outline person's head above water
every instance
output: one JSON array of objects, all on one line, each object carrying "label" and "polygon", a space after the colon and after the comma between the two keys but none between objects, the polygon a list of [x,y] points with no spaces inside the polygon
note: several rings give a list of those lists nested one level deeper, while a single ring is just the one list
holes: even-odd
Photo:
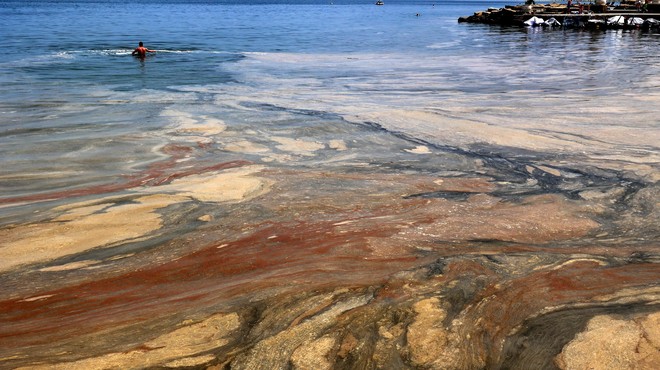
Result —
[{"label": "person's head above water", "polygon": [[141,47],[143,47],[143,43],[141,40],[139,43],[140,48]]}]

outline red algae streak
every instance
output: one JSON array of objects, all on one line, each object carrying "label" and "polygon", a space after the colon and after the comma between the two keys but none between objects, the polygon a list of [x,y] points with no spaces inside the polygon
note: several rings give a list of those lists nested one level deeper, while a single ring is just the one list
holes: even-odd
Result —
[{"label": "red algae streak", "polygon": [[229,300],[272,287],[285,291],[298,288],[297,284],[304,283],[306,289],[327,284],[365,284],[377,282],[393,272],[418,264],[418,258],[412,255],[399,255],[389,258],[370,259],[362,252],[363,257],[344,253],[345,249],[359,248],[370,237],[384,237],[396,231],[391,229],[369,229],[340,233],[335,232],[336,227],[330,222],[300,223],[264,225],[247,237],[223,243],[223,247],[213,244],[199,251],[162,264],[106,279],[89,282],[43,293],[51,298],[29,302],[22,300],[11,300],[0,302],[0,311],[5,312],[0,318],[0,343],[7,347],[42,344],[118,326],[118,322],[125,324],[140,322],[146,317],[171,314],[193,308],[201,301]]}]

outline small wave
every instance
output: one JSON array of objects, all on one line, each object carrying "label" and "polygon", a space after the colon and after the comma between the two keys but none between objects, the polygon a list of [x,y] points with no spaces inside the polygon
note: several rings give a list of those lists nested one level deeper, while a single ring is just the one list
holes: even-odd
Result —
[{"label": "small wave", "polygon": [[[120,56],[131,55],[134,49],[119,48],[115,49],[94,49],[82,51],[68,51],[63,53],[72,54],[90,54],[97,55],[116,56]],[[210,50],[190,50],[184,49],[180,50],[174,49],[159,49],[155,48],[151,49],[161,54],[234,54],[229,52],[224,51]]]},{"label": "small wave", "polygon": [[[105,49],[64,50],[63,50],[16,60],[12,60],[4,62],[0,62],[0,67],[5,68],[22,68],[38,66],[43,66],[51,64],[72,63],[88,57],[120,57],[131,56],[134,49],[122,48],[109,48]],[[221,56],[233,56],[231,55],[243,56],[243,54],[232,52],[217,50],[189,50],[155,49],[158,54],[170,54],[174,55],[191,54],[209,54]]]},{"label": "small wave", "polygon": [[176,50],[158,49],[154,49],[156,52],[161,53],[174,53],[178,54],[189,53],[194,53],[201,52],[198,50]]},{"label": "small wave", "polygon": [[427,47],[431,49],[442,49],[452,47],[459,45],[459,42],[457,41],[447,41],[449,42],[445,42],[435,43],[428,46]]},{"label": "small wave", "polygon": [[60,51],[62,52],[58,52],[45,56],[40,57],[47,60],[50,59],[72,59],[76,57],[70,52],[66,51]]},{"label": "small wave", "polygon": [[132,49],[105,49],[101,50],[94,50],[90,52],[103,55],[116,56],[120,56],[129,55],[132,53]]},{"label": "small wave", "polygon": [[86,50],[75,50],[61,51],[45,57],[51,59],[73,59],[79,56],[94,55],[104,55],[108,56],[123,55],[130,55],[133,49],[88,49]]},{"label": "small wave", "polygon": [[75,58],[75,54],[74,56],[73,53],[66,51],[57,52],[29,57],[27,58],[10,61],[4,63],[0,63],[0,67],[9,68],[20,68],[37,66],[41,66],[45,65],[58,63],[69,62]]},{"label": "small wave", "polygon": [[226,51],[212,50],[182,50],[162,49],[154,49],[157,53],[161,53],[184,54],[210,54],[227,55],[231,55],[236,53]]},{"label": "small wave", "polygon": [[[69,54],[88,55],[115,56],[122,56],[131,55],[134,49],[130,48],[119,48],[113,49],[107,48],[109,49],[94,49],[82,50],[70,51],[64,52]],[[195,52],[190,50],[175,50],[157,49],[153,49],[159,53],[190,53]]]}]

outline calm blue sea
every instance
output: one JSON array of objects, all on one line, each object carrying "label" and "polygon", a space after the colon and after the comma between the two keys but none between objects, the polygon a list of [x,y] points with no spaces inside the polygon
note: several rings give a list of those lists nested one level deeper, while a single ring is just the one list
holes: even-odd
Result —
[{"label": "calm blue sea", "polygon": [[[489,116],[489,125],[542,119],[548,108],[571,101],[570,106],[625,106],[625,96],[653,93],[659,89],[660,35],[626,30],[599,32],[510,28],[456,23],[458,17],[513,2],[500,1],[386,0],[384,6],[375,6],[371,0],[211,1],[126,0],[84,1],[1,0],[0,9],[0,199],[107,183],[163,157],[159,149],[168,143],[207,140],[218,149],[207,154],[233,159],[242,155],[227,149],[229,143],[257,137],[265,143],[270,136],[305,136],[311,140],[333,136],[326,131],[300,130],[322,115],[337,117],[337,126],[346,121],[365,122],[390,110],[430,110],[449,112],[445,118],[458,117],[464,111],[476,120],[491,107],[499,107],[497,117]],[[129,55],[139,40],[158,52],[142,61]],[[387,126],[415,137],[414,122],[392,121]],[[215,131],[191,130],[191,125],[211,122],[218,123]],[[295,161],[273,161],[282,165],[304,165],[306,158]],[[424,139],[443,143],[443,138],[428,134]],[[602,118],[594,116],[576,123],[584,125]]]},{"label": "calm blue sea", "polygon": [[[369,0],[229,1],[125,1],[21,1],[0,1],[2,83],[11,91],[25,84],[25,79],[47,85],[71,83],[70,87],[82,85],[101,85],[124,90],[229,82],[235,79],[230,66],[251,52],[268,53],[276,52],[314,54],[335,53],[384,53],[393,52],[439,55],[446,54],[456,55],[468,52],[488,29],[472,32],[466,26],[457,26],[457,18],[502,2],[475,2],[415,0],[388,1],[387,6],[377,7]],[[141,39],[148,47],[159,50],[160,54],[148,61],[148,71],[127,56]]]}]

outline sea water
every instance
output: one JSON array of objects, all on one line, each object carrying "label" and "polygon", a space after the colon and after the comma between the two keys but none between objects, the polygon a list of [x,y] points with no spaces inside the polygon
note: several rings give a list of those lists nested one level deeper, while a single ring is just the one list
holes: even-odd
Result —
[{"label": "sea water", "polygon": [[[573,146],[572,138],[593,135],[592,142],[607,141],[609,154],[601,148],[593,155],[620,156],[657,150],[657,95],[660,84],[660,38],[657,33],[615,30],[604,32],[459,24],[456,19],[487,8],[505,6],[503,1],[390,0],[380,7],[367,0],[231,1],[36,1],[0,1],[0,198],[14,204],[35,194],[53,193],[113,182],[165,156],[160,149],[169,142],[195,141],[206,133],[180,127],[218,122],[232,134],[215,140],[217,158],[267,160],[252,153],[226,150],[229,143],[249,139],[266,143],[270,136],[284,135],[312,139],[341,139],[350,125],[369,123],[414,140],[460,148],[482,143],[552,152],[559,150],[588,152],[589,142]],[[524,145],[510,138],[509,128],[536,133],[544,131],[555,143]],[[361,147],[365,158],[397,159],[391,149],[377,145]],[[327,159],[301,158],[294,161],[268,157],[272,165],[315,166]],[[139,41],[158,51],[141,60],[130,56]],[[414,112],[433,112],[437,119],[427,121],[416,118]],[[470,121],[495,130],[466,129]],[[4,222],[11,222],[11,212],[5,209]]]}]

